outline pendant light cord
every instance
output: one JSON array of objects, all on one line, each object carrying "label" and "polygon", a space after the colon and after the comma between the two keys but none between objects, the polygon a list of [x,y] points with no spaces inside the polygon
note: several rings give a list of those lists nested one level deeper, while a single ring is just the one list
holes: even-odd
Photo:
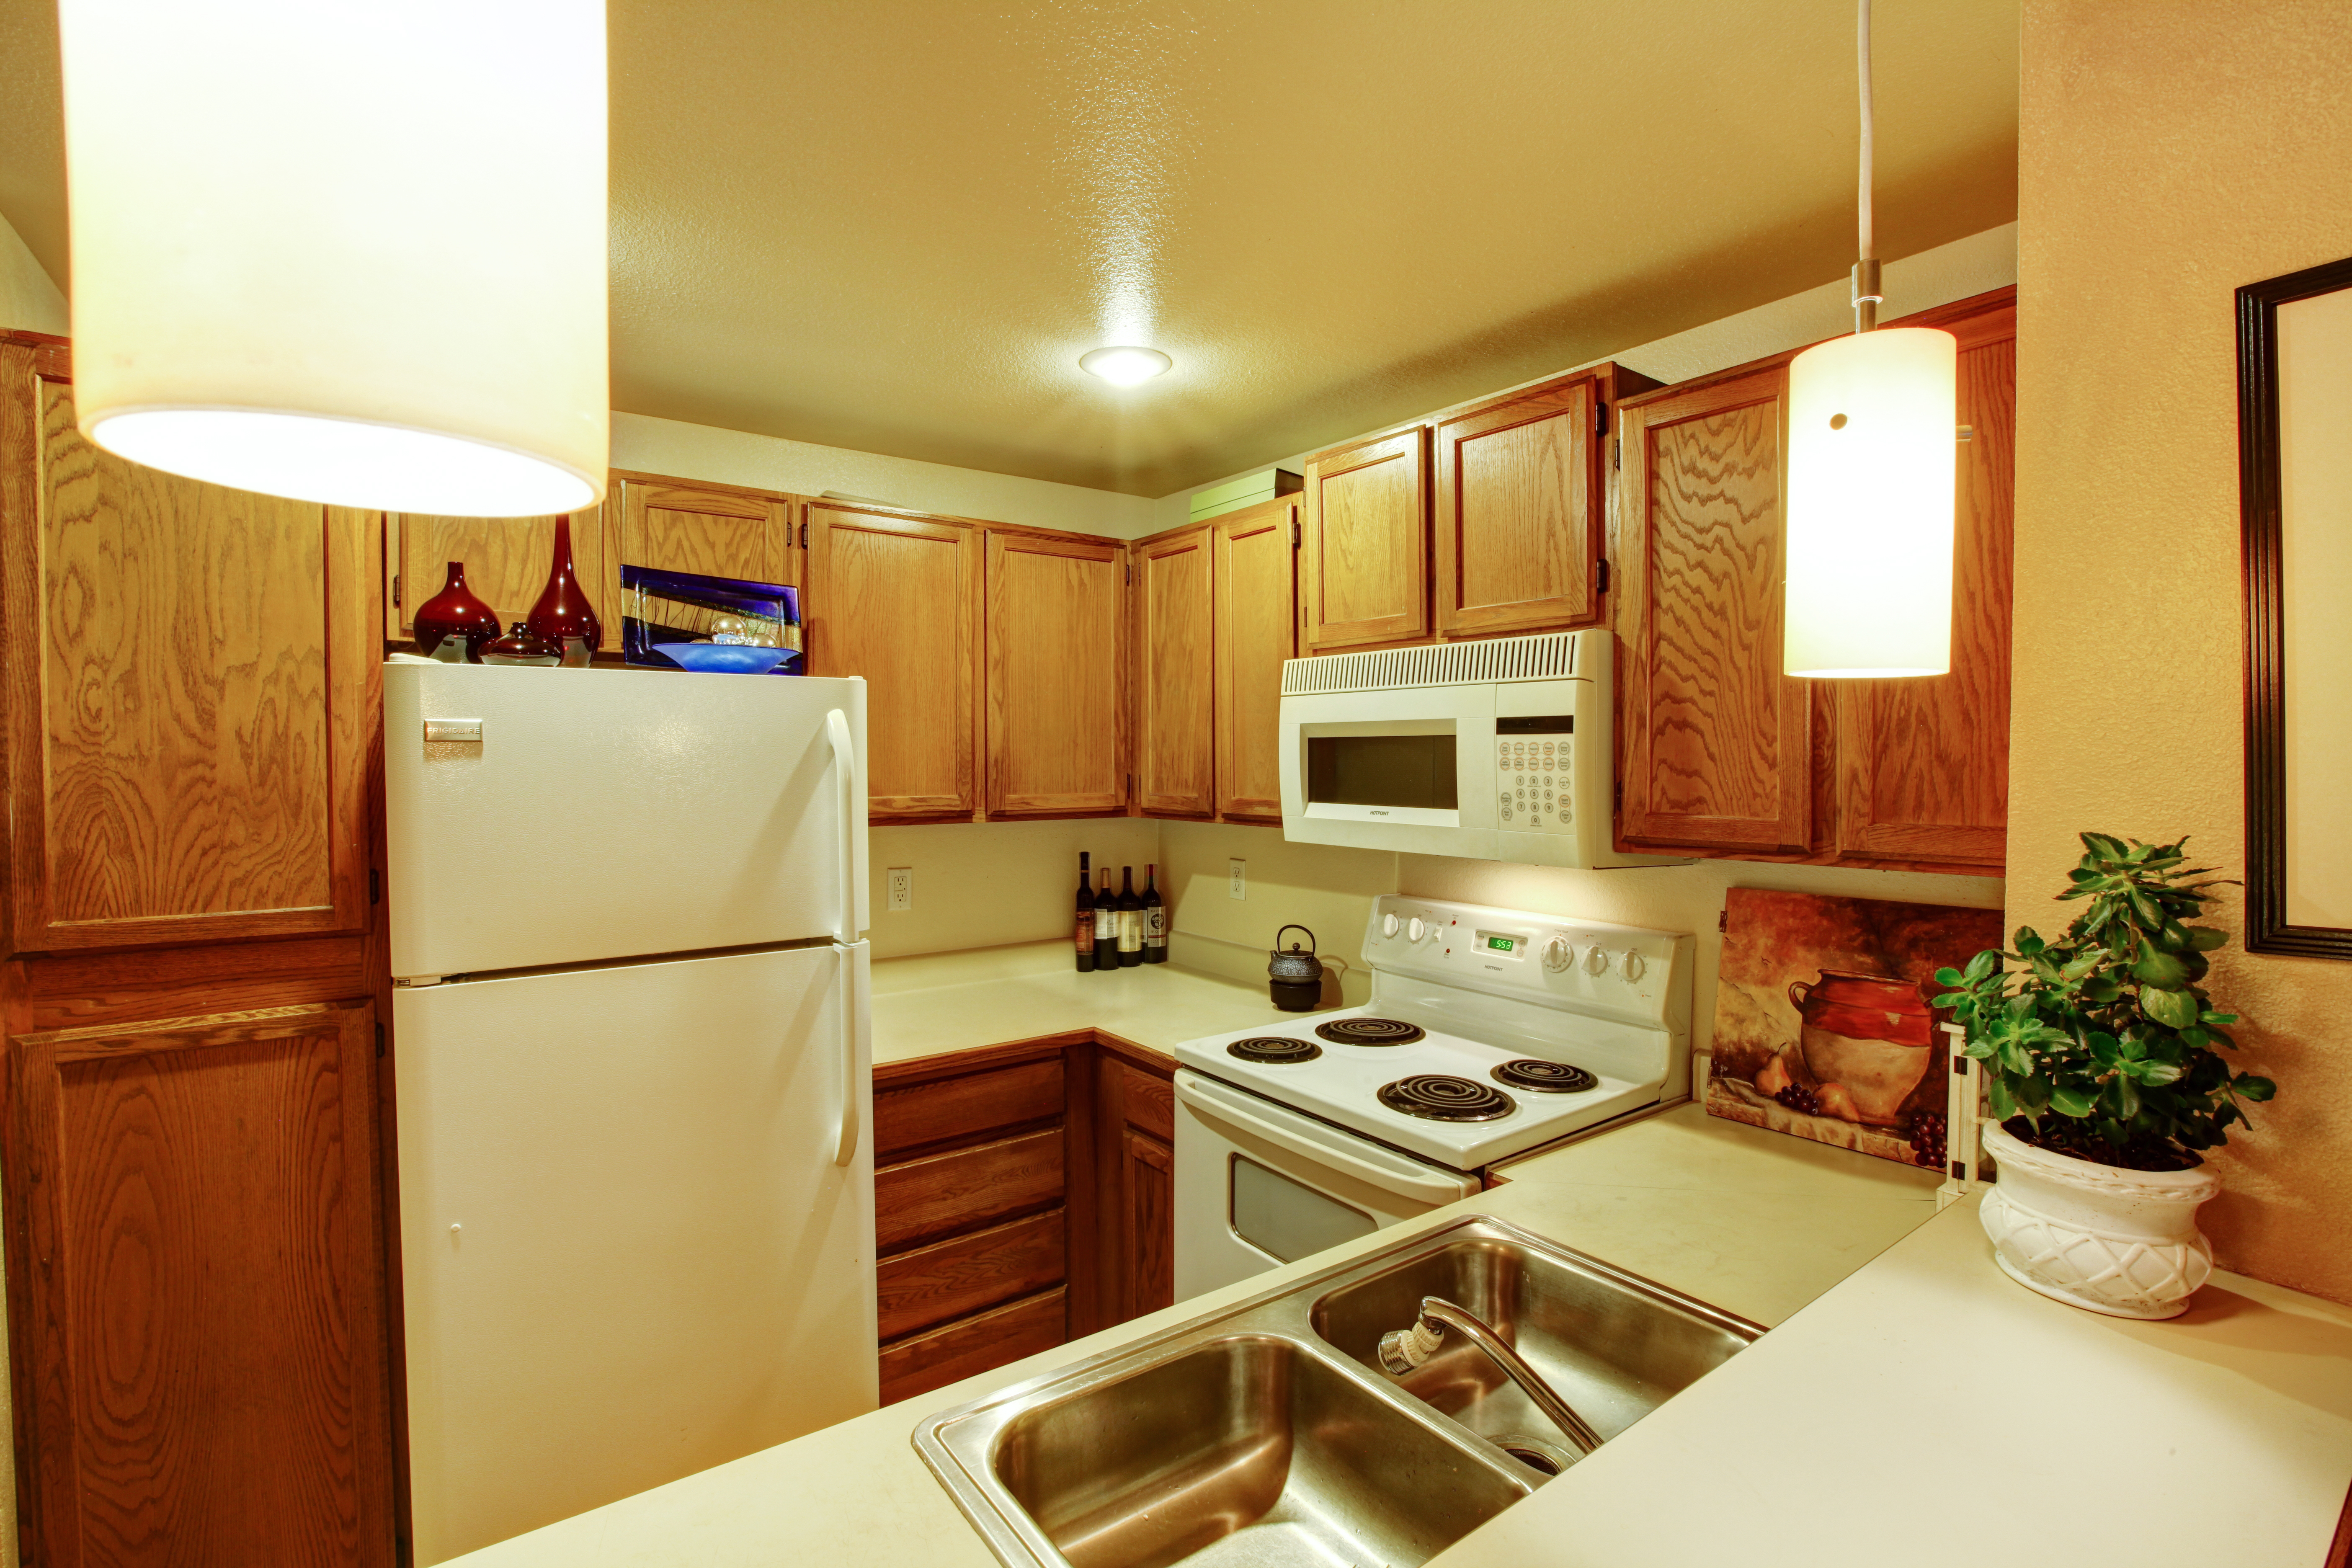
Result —
[{"label": "pendant light cord", "polygon": [[1860,113],[1858,189],[1858,261],[1853,275],[1853,298],[1857,334],[1875,328],[1877,306],[1882,298],[1879,264],[1875,258],[1873,200],[1874,121],[1871,37],[1871,0],[1857,0],[1857,66]]}]

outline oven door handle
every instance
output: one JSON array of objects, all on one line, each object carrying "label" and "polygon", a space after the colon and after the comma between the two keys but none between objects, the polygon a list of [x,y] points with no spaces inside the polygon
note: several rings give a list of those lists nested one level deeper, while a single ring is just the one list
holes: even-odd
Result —
[{"label": "oven door handle", "polygon": [[1375,1149],[1362,1152],[1342,1146],[1339,1141],[1356,1142],[1351,1135],[1335,1131],[1324,1134],[1303,1126],[1284,1125],[1292,1119],[1269,1108],[1263,1115],[1244,1094],[1187,1073],[1178,1073],[1175,1081],[1176,1094],[1192,1109],[1249,1131],[1298,1155],[1345,1173],[1391,1194],[1433,1205],[1454,1203],[1465,1196],[1465,1183],[1475,1192],[1478,1184],[1475,1177],[1410,1168],[1404,1156],[1376,1159],[1387,1152]]}]

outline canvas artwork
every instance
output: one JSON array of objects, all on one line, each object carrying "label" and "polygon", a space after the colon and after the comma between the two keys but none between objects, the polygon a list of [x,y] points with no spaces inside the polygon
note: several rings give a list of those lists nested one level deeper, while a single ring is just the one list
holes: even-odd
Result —
[{"label": "canvas artwork", "polygon": [[1728,890],[1706,1109],[1715,1115],[1892,1160],[1937,1168],[1943,1163],[1947,1089],[1943,1079],[1947,1038],[1936,1027],[1948,1018],[1930,1006],[1937,968],[1963,966],[1978,951],[2003,945],[2000,911],[1748,889]]}]

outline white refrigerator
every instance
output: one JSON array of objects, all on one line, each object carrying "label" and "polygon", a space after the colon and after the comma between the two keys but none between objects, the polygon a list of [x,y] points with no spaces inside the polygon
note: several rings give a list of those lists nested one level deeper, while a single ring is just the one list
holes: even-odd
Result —
[{"label": "white refrigerator", "polygon": [[865,683],[855,679],[415,664],[384,668],[384,736],[398,1176],[415,1563],[425,1566],[875,1408],[877,1400],[866,872]]}]

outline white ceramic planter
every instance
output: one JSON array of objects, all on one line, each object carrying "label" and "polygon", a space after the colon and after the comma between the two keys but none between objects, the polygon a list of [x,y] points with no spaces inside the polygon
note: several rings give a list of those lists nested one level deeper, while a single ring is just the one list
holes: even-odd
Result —
[{"label": "white ceramic planter", "polygon": [[1999,1164],[1999,1179],[1979,1207],[1980,1219],[2002,1270],[2028,1288],[2072,1305],[2118,1317],[2155,1320],[2179,1316],[2211,1271],[2211,1248],[2196,1224],[2196,1209],[2220,1191],[2220,1181],[2203,1167],[2179,1172],[2145,1172],[2102,1165],[2028,1145],[1990,1122],[1983,1131],[1983,1146]]}]

